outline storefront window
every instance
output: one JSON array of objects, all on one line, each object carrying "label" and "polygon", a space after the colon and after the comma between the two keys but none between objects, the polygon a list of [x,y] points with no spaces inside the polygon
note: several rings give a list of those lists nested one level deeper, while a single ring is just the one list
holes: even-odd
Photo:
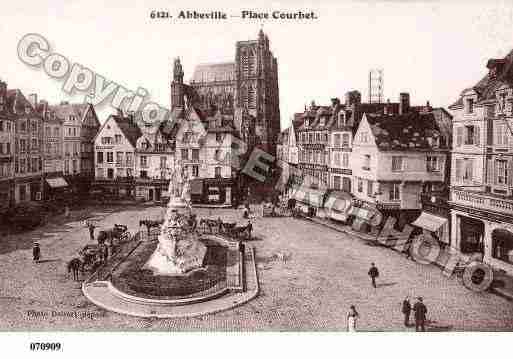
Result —
[{"label": "storefront window", "polygon": [[513,264],[513,232],[503,229],[497,229],[492,232],[492,238],[493,258],[495,258],[510,264]]},{"label": "storefront window", "polygon": [[484,251],[483,243],[484,231],[484,225],[482,221],[476,219],[464,217],[460,217],[461,248],[461,253],[483,253]]}]

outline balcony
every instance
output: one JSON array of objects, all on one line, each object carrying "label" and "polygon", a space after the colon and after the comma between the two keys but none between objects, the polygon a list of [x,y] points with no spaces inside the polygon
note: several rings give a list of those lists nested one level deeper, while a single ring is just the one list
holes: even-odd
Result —
[{"label": "balcony", "polygon": [[480,192],[455,188],[451,190],[451,203],[458,205],[462,205],[485,211],[493,211],[512,216],[513,212],[513,198],[506,198],[486,192]]}]

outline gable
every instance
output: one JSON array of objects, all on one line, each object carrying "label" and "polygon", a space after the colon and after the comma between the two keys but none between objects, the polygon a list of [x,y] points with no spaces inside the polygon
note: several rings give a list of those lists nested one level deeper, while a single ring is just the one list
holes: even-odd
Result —
[{"label": "gable", "polygon": [[376,139],[373,133],[367,118],[366,114],[364,114],[361,120],[353,140],[353,146],[371,146],[376,147]]}]

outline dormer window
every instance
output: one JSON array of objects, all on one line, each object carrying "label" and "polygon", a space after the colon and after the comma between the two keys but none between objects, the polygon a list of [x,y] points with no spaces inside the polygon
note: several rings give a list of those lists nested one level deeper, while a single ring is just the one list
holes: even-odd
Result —
[{"label": "dormer window", "polygon": [[324,126],[325,124],[325,119],[326,118],[322,117],[320,119],[320,126]]},{"label": "dormer window", "polygon": [[498,112],[504,114],[506,111],[506,100],[507,96],[506,92],[503,92],[499,94],[498,105]]},{"label": "dormer window", "polygon": [[466,100],[466,113],[470,114],[474,113],[474,99],[472,98],[470,98]]},{"label": "dormer window", "polygon": [[340,112],[338,118],[338,125],[339,127],[344,126],[346,125],[345,116],[346,115],[342,112]]},{"label": "dormer window", "polygon": [[31,107],[27,106],[25,108],[25,113],[28,114],[30,113],[30,108]]},{"label": "dormer window", "polygon": [[307,119],[306,121],[305,119],[305,127],[309,127],[310,123],[311,122]]}]

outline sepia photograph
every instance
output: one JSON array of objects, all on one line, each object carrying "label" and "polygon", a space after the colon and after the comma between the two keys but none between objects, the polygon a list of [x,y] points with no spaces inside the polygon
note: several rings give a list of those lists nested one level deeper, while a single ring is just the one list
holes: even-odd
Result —
[{"label": "sepia photograph", "polygon": [[[199,333],[243,333],[248,345],[265,347],[256,335],[267,333],[309,333],[308,339],[333,334],[343,347],[355,340],[387,340],[387,334],[405,338],[426,346],[424,336],[463,332],[461,339],[513,332],[513,3],[506,1],[369,0],[308,2],[287,0],[243,4],[235,1],[6,1],[0,5],[0,338],[7,343],[10,334],[30,335],[16,351],[66,353],[65,333],[72,333],[77,343],[88,337],[93,346],[95,332],[126,334],[125,342],[141,333],[156,335],[190,333],[193,344]],[[220,346],[230,348],[235,336]]]}]

